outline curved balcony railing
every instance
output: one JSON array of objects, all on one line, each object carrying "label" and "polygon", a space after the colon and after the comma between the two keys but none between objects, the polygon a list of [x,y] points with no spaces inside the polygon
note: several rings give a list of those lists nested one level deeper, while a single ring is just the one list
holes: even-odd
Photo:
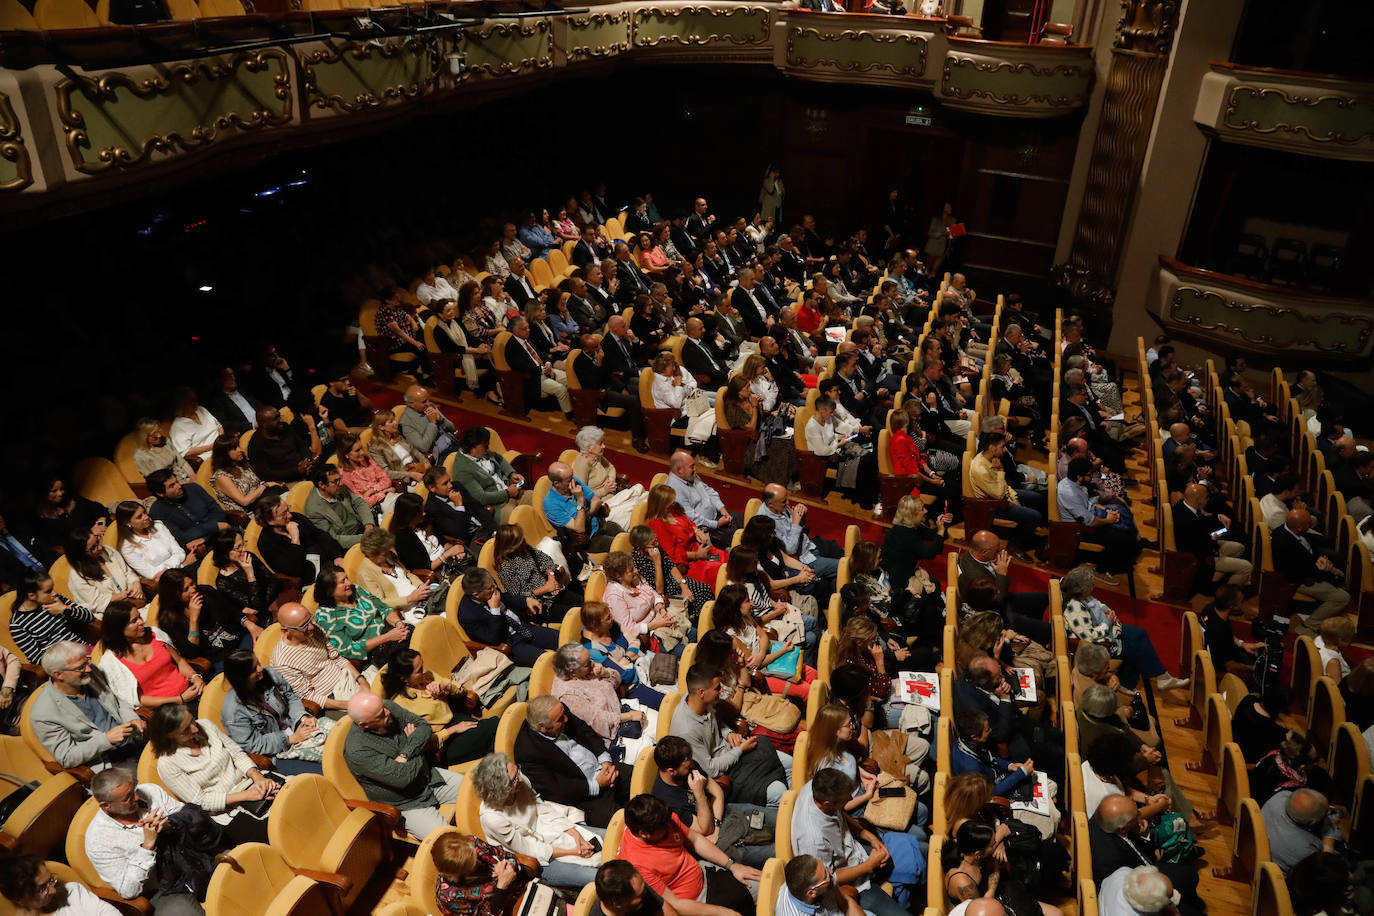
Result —
[{"label": "curved balcony railing", "polygon": [[0,33],[0,208],[32,207],[54,194],[78,194],[171,171],[248,144],[308,145],[374,117],[379,125],[406,106],[434,110],[514,85],[554,78],[566,68],[605,66],[619,61],[771,64],[794,78],[919,89],[951,108],[1011,117],[1058,117],[1086,106],[1094,75],[1089,46],[1027,45],[949,37],[945,20],[860,14],[822,14],[762,1],[660,0],[646,4],[614,3],[504,16],[494,3],[438,3],[382,9],[306,12],[160,23],[151,26]]},{"label": "curved balcony railing", "polygon": [[1326,364],[1366,363],[1374,341],[1374,300],[1333,297],[1292,288],[1267,284],[1186,265],[1170,257],[1160,255],[1155,314],[1168,333],[1204,345],[1214,351],[1230,348],[1275,355],[1303,354]]}]

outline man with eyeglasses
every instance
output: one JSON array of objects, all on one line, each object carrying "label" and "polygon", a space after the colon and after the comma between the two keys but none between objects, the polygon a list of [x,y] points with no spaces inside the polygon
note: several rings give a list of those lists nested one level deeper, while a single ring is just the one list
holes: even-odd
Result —
[{"label": "man with eyeglasses", "polygon": [[280,673],[313,715],[323,714],[332,719],[341,718],[351,697],[360,690],[368,690],[368,684],[330,642],[324,631],[317,625],[311,612],[299,603],[292,602],[282,606],[277,614],[282,634],[271,655],[269,666]]},{"label": "man with eyeglasses", "polygon": [[97,770],[138,758],[144,746],[144,722],[126,700],[111,690],[103,672],[91,665],[85,644],[73,641],[59,641],[42,655],[42,665],[51,680],[50,689],[44,690],[33,700],[30,716],[33,729],[40,742],[63,767],[87,766]]},{"label": "man with eyeglasses", "polygon": [[862,916],[864,910],[855,898],[841,893],[834,880],[833,872],[816,858],[809,855],[799,855],[792,858],[784,868],[785,885],[779,889],[775,910],[776,916]]},{"label": "man with eyeglasses", "polygon": [[0,861],[0,893],[15,906],[18,912],[24,914],[60,914],[64,916],[118,916],[119,911],[99,898],[79,882],[62,883],[49,869],[42,859],[32,856],[18,856]]}]

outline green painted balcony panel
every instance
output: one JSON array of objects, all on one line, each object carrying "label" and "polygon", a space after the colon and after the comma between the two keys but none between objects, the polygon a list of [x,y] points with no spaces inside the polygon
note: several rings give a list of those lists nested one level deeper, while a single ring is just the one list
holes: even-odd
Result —
[{"label": "green painted balcony panel", "polygon": [[1001,42],[986,42],[964,39],[948,39],[949,49],[943,56],[939,77],[938,96],[946,106],[1003,116],[1034,117],[1067,113],[1086,106],[1093,86],[1095,74],[1090,48],[1071,46],[1033,46]]},{"label": "green painted balcony panel", "polygon": [[312,118],[330,114],[349,114],[400,104],[437,88],[437,76],[433,64],[437,39],[413,37],[406,39],[390,39],[374,43],[336,40],[316,45],[297,46],[295,50],[302,72],[302,83]]}]

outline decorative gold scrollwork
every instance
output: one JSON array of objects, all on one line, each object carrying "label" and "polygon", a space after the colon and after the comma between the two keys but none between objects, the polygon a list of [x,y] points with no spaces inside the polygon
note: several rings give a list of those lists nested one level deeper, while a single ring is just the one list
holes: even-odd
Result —
[{"label": "decorative gold scrollwork", "polygon": [[1328,103],[1344,111],[1353,112],[1357,106],[1365,106],[1374,114],[1374,99],[1345,95],[1292,95],[1280,88],[1261,88],[1244,85],[1231,86],[1224,112],[1223,124],[1228,128],[1265,134],[1281,132],[1299,134],[1312,142],[1354,144],[1374,138],[1374,126],[1353,137],[1335,128],[1322,133],[1313,133],[1309,125],[1279,121],[1268,127],[1263,127],[1258,119],[1251,118],[1233,119],[1240,107],[1242,94],[1259,101],[1276,96],[1288,105],[1308,107],[1314,110]]},{"label": "decorative gold scrollwork", "polygon": [[[436,39],[412,36],[401,42],[362,42],[350,41],[330,44],[299,55],[305,96],[312,108],[324,110],[332,108],[351,113],[366,109],[375,109],[394,101],[415,98],[435,88],[438,83],[438,70],[432,62],[437,59]],[[406,85],[389,86],[380,90],[380,95],[374,92],[361,92],[349,100],[338,94],[325,95],[319,86],[318,66],[336,64],[346,57],[358,61],[371,59],[374,55],[384,59],[391,59],[404,55],[425,55],[429,62],[427,75]]]},{"label": "decorative gold scrollwork", "polygon": [[[495,37],[505,38],[516,37],[528,38],[537,35],[549,36],[550,24],[547,19],[539,19],[532,24],[516,23],[497,23],[480,27],[465,28],[462,35],[469,42],[479,41]],[[503,60],[498,65],[484,62],[468,65],[468,75],[479,73],[491,76],[513,74],[530,67],[539,70],[553,67],[551,39],[542,43],[542,49],[539,57],[527,57],[521,60]]]},{"label": "decorative gold scrollwork", "polygon": [[[1052,67],[1039,67],[1032,63],[1007,61],[983,62],[971,57],[949,53],[944,60],[941,90],[943,94],[955,98],[987,98],[999,104],[1018,106],[1047,104],[1053,107],[1081,107],[1087,103],[1089,89],[1094,72],[1093,67],[1068,64],[1059,64]],[[1005,71],[1014,76],[1025,74],[1035,77],[1069,77],[1084,80],[1084,92],[1075,96],[1034,94],[1023,96],[1015,93],[1003,94],[983,89],[961,89],[953,83],[954,66],[974,68],[977,72],[990,73]]]},{"label": "decorative gold scrollwork", "polygon": [[[812,27],[794,27],[789,30],[786,54],[789,66],[806,67],[832,67],[843,72],[868,72],[878,70],[886,70],[900,76],[918,78],[926,72],[928,45],[926,35],[914,34],[876,33],[867,31],[847,30],[840,32],[824,32]],[[854,42],[859,45],[865,40],[877,43],[890,44],[904,43],[919,48],[915,64],[901,67],[886,61],[865,62],[860,60],[822,57],[811,60],[796,51],[796,39],[807,37],[824,42]]]},{"label": "decorative gold scrollwork", "polygon": [[[770,8],[757,6],[719,7],[691,6],[672,8],[650,6],[637,11],[633,39],[635,47],[655,47],[662,44],[703,45],[723,41],[738,45],[753,45],[766,43],[769,39],[772,19]],[[670,21],[686,16],[705,16],[725,19],[741,16],[747,17],[756,16],[762,12],[760,32],[757,37],[715,33],[683,35],[666,34],[640,40],[638,22],[645,17],[656,17],[665,21]]]},{"label": "decorative gold scrollwork", "polygon": [[630,33],[630,11],[621,11],[616,13],[593,13],[587,16],[569,17],[570,32],[579,29],[626,23],[625,40],[597,46],[589,45],[570,46],[567,53],[569,61],[591,58],[597,58],[613,56],[629,50],[631,46]]},{"label": "decorative gold scrollwork", "polygon": [[[245,131],[286,124],[292,120],[291,73],[286,54],[278,49],[266,49],[222,58],[169,65],[161,75],[139,81],[119,71],[92,78],[70,74],[55,86],[59,117],[65,129],[66,144],[75,169],[87,174],[98,174],[114,166],[127,167],[141,164],[151,152],[189,151],[215,142],[221,131],[231,127]],[[94,102],[117,102],[117,89],[125,89],[141,99],[147,99],[170,92],[177,85],[193,85],[200,81],[231,78],[240,68],[256,74],[275,65],[279,69],[273,80],[273,95],[281,102],[280,111],[260,107],[244,116],[234,111],[220,114],[209,124],[195,126],[186,137],[175,131],[142,139],[135,150],[111,145],[97,152],[95,161],[88,161],[83,152],[91,147],[84,118],[71,104],[74,93],[79,92]]]},{"label": "decorative gold scrollwork", "polygon": [[[1254,345],[1277,351],[1300,347],[1311,347],[1324,353],[1363,354],[1367,348],[1374,324],[1370,317],[1340,313],[1310,314],[1291,307],[1240,301],[1215,290],[1180,284],[1170,300],[1168,320],[1208,331],[1218,331],[1233,334]],[[1275,319],[1283,319],[1294,335],[1284,340],[1277,340],[1270,334],[1251,335],[1241,326],[1220,321],[1205,323],[1199,315],[1182,314],[1185,293],[1201,301],[1216,300],[1224,309],[1244,314],[1260,311]],[[1332,344],[1323,343],[1314,336],[1301,336],[1301,325],[1323,325],[1334,322],[1355,332],[1355,346],[1351,346],[1339,335]]]},{"label": "decorative gold scrollwork", "polygon": [[7,94],[0,91],[0,157],[15,164],[16,172],[15,177],[0,183],[0,191],[18,191],[32,184],[32,163],[23,139],[20,124]]}]

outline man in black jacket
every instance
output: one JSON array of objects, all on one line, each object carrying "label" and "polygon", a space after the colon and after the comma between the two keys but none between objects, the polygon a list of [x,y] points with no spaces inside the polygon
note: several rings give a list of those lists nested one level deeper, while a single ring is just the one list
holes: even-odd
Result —
[{"label": "man in black jacket", "polygon": [[470,497],[462,487],[453,481],[451,474],[439,463],[425,471],[423,482],[429,493],[424,506],[425,515],[433,522],[435,533],[442,537],[455,539],[468,545],[489,539],[494,533],[496,520],[487,508],[479,501]]},{"label": "man in black jacket", "polygon": [[1063,732],[1048,724],[1019,713],[1016,709],[1011,686],[1004,675],[1000,663],[986,656],[979,656],[970,661],[965,676],[954,683],[954,708],[956,715],[966,709],[974,709],[987,715],[992,731],[989,740],[996,745],[1007,744],[1007,759],[1018,760],[1033,759],[1036,769],[1050,774],[1056,780],[1063,780],[1065,759],[1065,737]]},{"label": "man in black jacket", "polygon": [[463,596],[458,609],[458,621],[469,640],[497,648],[521,667],[531,667],[544,651],[558,648],[558,631],[525,621],[521,615],[535,616],[543,613],[537,598],[513,594],[505,596],[496,588],[493,576],[485,569],[474,567],[465,572],[462,579]]},{"label": "man in black jacket", "polygon": [[682,348],[682,363],[697,379],[704,390],[713,391],[728,384],[729,378],[729,368],[724,358],[712,343],[706,339],[704,322],[700,318],[692,317],[686,322],[685,331],[687,339]]},{"label": "man in black jacket", "polygon": [[1308,532],[1311,526],[1311,515],[1304,509],[1296,509],[1287,513],[1285,524],[1272,531],[1271,545],[1274,568],[1291,584],[1297,586],[1297,592],[1321,603],[1311,615],[1299,615],[1298,633],[1315,637],[1321,621],[1345,612],[1352,596],[1341,586],[1345,580],[1344,574],[1320,548]]},{"label": "man in black jacket", "polygon": [[600,242],[597,236],[597,229],[595,225],[589,225],[583,228],[581,241],[574,247],[571,260],[573,264],[586,270],[590,265],[596,265],[606,258],[610,256],[610,252]]},{"label": "man in black jacket", "polygon": [[529,700],[526,717],[515,737],[515,761],[542,799],[584,810],[588,826],[605,828],[615,812],[629,802],[632,767],[613,763],[604,740],[585,722],[573,714],[555,696],[544,694]]},{"label": "man in black jacket", "polygon": [[[1175,546],[1178,551],[1194,555],[1217,573],[1228,576],[1228,584],[1244,586],[1249,584],[1253,570],[1253,564],[1244,558],[1245,545],[1239,541],[1223,538],[1219,532],[1230,525],[1230,519],[1205,512],[1209,491],[1205,485],[1194,483],[1184,489],[1184,498],[1170,508],[1173,517]],[[1213,576],[1201,577],[1203,585],[1209,588]]]},{"label": "man in black jacket", "polygon": [[1198,872],[1194,865],[1187,863],[1160,863],[1156,851],[1146,836],[1148,828],[1140,817],[1135,802],[1127,796],[1117,795],[1107,797],[1101,802],[1095,815],[1090,819],[1089,836],[1094,883],[1100,885],[1109,876],[1123,867],[1132,868],[1143,865],[1156,866],[1169,879],[1180,896],[1179,912],[1185,916],[1199,916],[1207,911],[1198,894]]},{"label": "man in black jacket", "polygon": [[533,286],[533,278],[527,273],[524,260],[516,256],[508,262],[510,274],[505,280],[504,289],[522,310],[527,303],[537,298],[537,293]]},{"label": "man in black jacket", "polygon": [[608,367],[600,336],[593,334],[584,334],[580,339],[581,351],[575,359],[572,368],[581,388],[603,392],[599,406],[604,409],[618,407],[624,409],[632,436],[633,445],[636,451],[643,452],[648,449],[635,376],[632,390],[627,383],[628,379],[623,375],[617,376]]},{"label": "man in black jacket", "polygon": [[604,353],[602,364],[603,369],[611,374],[625,390],[635,395],[635,403],[638,407],[638,381],[641,368],[637,359],[638,342],[634,337],[624,316],[613,314],[607,324],[607,333],[601,342],[601,348]]},{"label": "man in black jacket", "polygon": [[748,267],[739,272],[739,283],[731,295],[731,304],[738,310],[752,337],[761,337],[769,333],[774,322],[774,316],[770,314],[757,288],[757,278],[754,271]]},{"label": "man in black jacket", "polygon": [[522,316],[516,319],[511,326],[512,337],[507,340],[504,356],[511,369],[524,375],[525,404],[532,409],[538,404],[541,393],[554,397],[566,417],[572,418],[572,405],[563,370],[555,370],[551,363],[544,360],[530,341],[530,330],[528,320]]},{"label": "man in black jacket", "polygon": [[1020,591],[1011,594],[1008,572],[1011,560],[995,533],[983,529],[973,533],[968,550],[960,554],[958,561],[958,586],[962,590],[975,580],[990,579],[996,584],[998,591],[998,604],[1004,608],[1004,615],[1010,628],[1042,645],[1049,645],[1054,637],[1051,625],[1042,618],[1049,605],[1049,595],[1043,592]]}]

